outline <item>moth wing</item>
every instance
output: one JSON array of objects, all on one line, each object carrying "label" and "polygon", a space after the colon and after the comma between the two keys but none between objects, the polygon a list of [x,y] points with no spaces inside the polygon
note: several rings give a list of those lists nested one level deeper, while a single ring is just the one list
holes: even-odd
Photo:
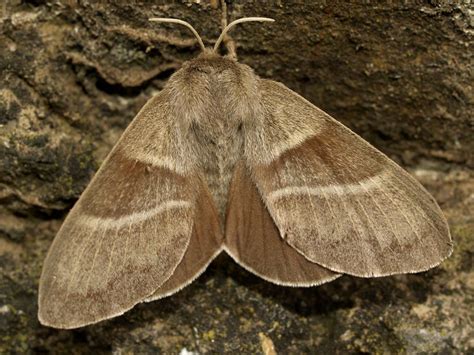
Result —
[{"label": "moth wing", "polygon": [[169,296],[177,292],[189,284],[205,271],[207,267],[215,257],[219,254],[222,249],[223,239],[218,219],[218,214],[214,204],[213,198],[207,189],[203,189],[201,194],[196,201],[196,209],[193,230],[188,247],[181,261],[174,271],[171,277],[165,282],[149,297],[145,301],[149,302]]},{"label": "moth wing", "polygon": [[251,272],[275,284],[290,286],[315,286],[336,279],[339,275],[308,260],[289,245],[282,239],[276,226],[262,200],[255,184],[252,180],[246,165],[242,161],[236,167],[229,192],[229,197],[226,221],[225,250],[239,264]]},{"label": "moth wing", "polygon": [[282,237],[301,254],[311,261],[336,272],[365,277],[424,271],[437,265],[452,252],[452,243],[447,223],[438,205],[429,193],[409,174],[386,156],[360,137],[300,96],[281,84],[268,80],[261,80],[262,123],[257,123],[249,132],[245,153],[252,177]]},{"label": "moth wing", "polygon": [[[194,236],[202,229],[201,224],[217,225],[217,215],[210,212],[204,214],[208,221],[198,220],[203,214],[197,201],[200,196],[210,195],[203,181],[191,172],[185,170],[185,161],[180,163],[180,158],[187,156],[171,144],[180,139],[173,133],[175,120],[167,105],[168,99],[166,92],[162,91],[146,105],[132,122],[68,215],[51,246],[43,266],[39,290],[39,319],[42,324],[58,328],[74,328],[93,323],[122,314],[136,304],[145,300],[170,279],[181,262]],[[180,280],[194,279],[196,270],[185,270]],[[219,231],[215,229],[209,230],[216,241],[220,239]]]}]

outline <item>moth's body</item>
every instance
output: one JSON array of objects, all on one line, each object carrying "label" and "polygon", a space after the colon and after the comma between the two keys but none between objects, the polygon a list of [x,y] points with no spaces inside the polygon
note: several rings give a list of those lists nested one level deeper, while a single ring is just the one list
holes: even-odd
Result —
[{"label": "moth's body", "polygon": [[[221,226],[224,226],[225,212],[227,201],[229,185],[237,162],[243,155],[245,121],[253,120],[256,116],[254,111],[258,108],[249,104],[249,100],[258,102],[257,94],[258,77],[254,75],[252,69],[229,58],[222,57],[211,52],[208,52],[189,62],[179,71],[171,77],[168,86],[177,97],[171,99],[171,104],[177,106],[173,109],[182,112],[176,116],[187,118],[183,124],[186,128],[179,133],[188,133],[186,142],[190,145],[189,149],[196,152],[196,162],[207,183],[216,204],[220,216]],[[207,104],[200,104],[200,99]],[[203,108],[197,110],[198,105]]]},{"label": "moth's body", "polygon": [[343,274],[365,277],[424,271],[438,264],[451,253],[452,247],[448,226],[436,202],[416,180],[367,142],[282,84],[259,78],[249,67],[206,50],[197,58],[186,63],[173,75],[164,89],[147,103],[127,129],[67,217],[52,245],[44,264],[39,293],[39,319],[44,324],[60,328],[74,328],[119,315],[138,303],[168,296],[192,282],[223,249],[239,264],[268,281],[287,286],[314,286],[333,280]]},{"label": "moth's body", "polygon": [[[214,141],[210,141],[211,137],[205,131],[198,128],[191,133],[195,136],[196,140],[199,145],[204,157],[209,163],[202,167],[202,172],[212,195],[219,213],[221,226],[224,227],[225,213],[227,202],[229,186],[234,170],[236,164],[243,151],[243,137],[238,127],[222,127],[222,137]],[[232,132],[228,137],[223,134]]]}]

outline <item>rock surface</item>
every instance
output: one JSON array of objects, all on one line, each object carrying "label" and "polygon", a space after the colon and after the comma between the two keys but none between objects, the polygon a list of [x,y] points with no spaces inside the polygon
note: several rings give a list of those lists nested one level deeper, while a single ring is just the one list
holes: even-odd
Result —
[{"label": "rock surface", "polygon": [[223,255],[214,262],[206,273],[190,286],[168,299],[141,305],[121,317],[78,330],[60,331],[40,326],[36,318],[38,281],[44,256],[63,219],[125,127],[142,106],[154,93],[161,89],[172,72],[199,52],[195,41],[185,27],[148,23],[148,16],[178,17],[190,21],[209,47],[220,33],[221,9],[214,6],[216,1],[174,1],[143,5],[121,2],[8,0],[0,8],[0,353],[180,353],[184,349],[200,353],[422,353],[460,354],[474,352],[474,284],[473,261],[474,239],[474,182],[473,59],[474,9],[469,1],[430,1],[411,4],[356,5],[343,2],[232,1],[227,9],[231,19],[260,15],[276,18],[275,24],[243,24],[232,31],[240,61],[252,66],[259,75],[283,82],[332,114],[410,170],[433,193],[448,218],[456,245],[453,255],[439,267],[426,273],[374,279],[359,279],[346,276],[324,286],[308,289],[276,287],[247,273]]}]

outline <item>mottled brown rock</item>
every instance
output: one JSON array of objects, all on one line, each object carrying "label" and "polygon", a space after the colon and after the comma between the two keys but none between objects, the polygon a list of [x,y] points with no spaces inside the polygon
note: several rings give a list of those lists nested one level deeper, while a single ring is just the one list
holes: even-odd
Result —
[{"label": "mottled brown rock", "polygon": [[122,317],[76,331],[58,331],[40,326],[36,317],[38,280],[44,256],[65,215],[130,120],[182,62],[198,54],[199,46],[185,27],[147,22],[149,16],[177,17],[190,21],[210,47],[220,34],[221,11],[214,1],[155,1],[153,5],[124,1],[6,0],[0,6],[0,353],[91,353],[179,353],[183,348],[201,353],[262,353],[265,344],[273,344],[277,353],[472,353],[474,349],[472,321],[474,305],[473,251],[474,247],[474,144],[473,5],[468,1],[418,1],[390,2],[294,1],[229,1],[230,20],[244,16],[267,16],[275,18],[275,24],[243,24],[231,31],[240,61],[252,66],[259,75],[281,81],[346,124],[406,167],[434,194],[448,218],[456,245],[453,255],[438,268],[426,273],[367,280],[345,276],[325,286],[307,289],[276,287],[249,274],[222,256],[195,283],[171,298],[139,306]]}]

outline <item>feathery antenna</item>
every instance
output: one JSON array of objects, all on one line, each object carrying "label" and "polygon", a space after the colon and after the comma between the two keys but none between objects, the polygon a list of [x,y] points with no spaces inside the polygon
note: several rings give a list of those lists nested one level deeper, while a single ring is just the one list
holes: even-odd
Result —
[{"label": "feathery antenna", "polygon": [[225,27],[215,44],[214,49],[214,53],[218,48],[227,32],[234,26],[240,23],[249,22],[274,22],[275,20],[270,18],[262,17],[247,17],[239,19],[233,21]]},{"label": "feathery antenna", "polygon": [[[216,42],[213,50],[216,52],[223,40],[228,31],[234,26],[241,23],[250,22],[274,22],[275,20],[270,18],[262,17],[246,17],[233,21],[225,27]],[[174,23],[183,25],[190,29],[197,39],[200,46],[203,51],[206,49],[203,42],[197,31],[187,22],[179,19],[171,18],[149,18],[149,21],[157,22],[170,23]]]},{"label": "feathery antenna", "polygon": [[171,18],[149,18],[149,21],[157,22],[172,23],[180,24],[185,26],[190,29],[197,39],[200,46],[203,51],[205,50],[205,47],[203,42],[197,31],[187,22],[179,19]]}]

